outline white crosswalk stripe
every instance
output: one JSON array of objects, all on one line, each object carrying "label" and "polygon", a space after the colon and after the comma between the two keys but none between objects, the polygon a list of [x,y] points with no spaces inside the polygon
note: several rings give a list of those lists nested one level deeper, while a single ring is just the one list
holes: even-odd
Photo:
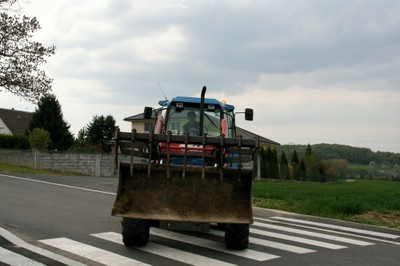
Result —
[{"label": "white crosswalk stripe", "polygon": [[321,247],[329,249],[335,249],[333,250],[347,248],[346,246],[339,245],[326,242],[319,241],[305,238],[303,237],[299,237],[277,233],[276,233],[272,231],[263,230],[251,228],[250,231],[252,233],[265,236],[282,239],[300,243]]},{"label": "white crosswalk stripe", "polygon": [[179,241],[190,244],[208,248],[208,249],[212,249],[221,252],[231,254],[237,256],[243,257],[249,259],[260,261],[264,261],[279,258],[279,256],[274,255],[249,249],[241,250],[231,250],[227,249],[223,243],[219,243],[211,240],[204,239],[183,234],[171,231],[164,230],[157,228],[151,228],[151,233],[154,235],[171,239]]},{"label": "white crosswalk stripe", "polygon": [[275,220],[259,218],[255,218],[255,220],[266,221],[270,223],[271,223],[290,226],[292,227],[301,228],[309,230],[316,230],[319,232],[324,232],[328,234],[328,235],[331,234],[344,236],[348,237],[352,239],[356,238],[357,239],[363,239],[368,240],[374,242],[378,242],[390,244],[400,246],[400,242],[398,242],[377,237],[362,235],[354,233],[347,232],[330,229],[308,225],[280,220]]},{"label": "white crosswalk stripe", "polygon": [[14,244],[14,245],[27,250],[34,253],[51,259],[60,263],[61,264],[79,266],[83,266],[83,264],[60,255],[55,253],[36,246],[35,246],[24,241],[15,235],[5,229],[1,227],[0,228],[0,236],[4,237],[5,239]]},{"label": "white crosswalk stripe", "polygon": [[82,243],[66,238],[62,237],[62,238],[49,239],[39,241],[47,245],[55,247],[60,249],[91,260],[97,262],[107,265],[143,265],[150,265],[145,263],[129,258],[107,251],[103,249],[98,248]]},{"label": "white crosswalk stripe", "polygon": [[4,263],[8,265],[15,266],[27,265],[32,266],[44,266],[44,264],[40,263],[21,255],[0,247],[0,262]]},{"label": "white crosswalk stripe", "polygon": [[[199,255],[161,245],[154,243],[150,242],[144,247],[139,247],[138,249],[160,256],[186,263],[193,265],[202,265],[206,266],[211,265],[223,266],[234,265],[229,263]],[[114,232],[108,232],[104,233],[92,234],[92,236],[123,245],[122,235]]]},{"label": "white crosswalk stripe", "polygon": [[367,235],[372,236],[385,238],[394,239],[400,238],[400,235],[397,235],[385,233],[366,230],[342,226],[335,225],[331,224],[322,223],[309,221],[297,219],[282,217],[272,217],[271,219],[286,221],[292,222],[294,223],[305,224],[314,226],[319,227],[333,229],[348,232],[355,233],[363,235]]},{"label": "white crosswalk stripe", "polygon": [[[287,244],[279,243],[279,242],[262,239],[253,237],[249,237],[249,241],[250,243],[260,245],[266,247],[282,250],[289,252],[300,254],[303,254],[315,252],[317,251],[310,249],[296,246]],[[211,234],[223,237],[225,233],[223,231],[211,230],[210,231]]]},{"label": "white crosswalk stripe", "polygon": [[330,235],[303,230],[291,228],[286,226],[280,226],[262,223],[258,222],[254,222],[254,225],[257,226],[270,229],[287,232],[298,234],[306,235],[309,236],[314,237],[331,240],[344,243],[362,246],[374,245],[373,243],[341,237]]}]

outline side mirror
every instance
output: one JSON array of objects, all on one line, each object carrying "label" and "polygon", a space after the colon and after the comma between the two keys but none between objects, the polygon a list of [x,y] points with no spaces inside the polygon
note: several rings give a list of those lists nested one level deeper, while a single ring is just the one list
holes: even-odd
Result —
[{"label": "side mirror", "polygon": [[147,119],[151,119],[152,117],[153,112],[153,108],[151,107],[145,107],[144,110],[144,118]]},{"label": "side mirror", "polygon": [[253,121],[253,115],[254,117],[253,110],[254,109],[247,108],[245,110],[245,120],[249,121]]}]

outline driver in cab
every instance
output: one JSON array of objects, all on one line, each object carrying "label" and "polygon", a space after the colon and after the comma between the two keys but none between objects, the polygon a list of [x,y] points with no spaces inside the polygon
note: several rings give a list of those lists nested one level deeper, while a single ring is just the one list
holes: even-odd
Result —
[{"label": "driver in cab", "polygon": [[189,133],[189,135],[194,136],[198,136],[199,134],[199,127],[200,123],[197,121],[196,120],[196,115],[194,111],[190,111],[187,115],[188,122],[183,126],[184,134]]}]

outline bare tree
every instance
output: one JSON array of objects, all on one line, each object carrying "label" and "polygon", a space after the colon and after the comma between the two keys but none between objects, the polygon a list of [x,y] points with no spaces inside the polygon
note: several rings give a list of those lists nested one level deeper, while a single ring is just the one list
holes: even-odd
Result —
[{"label": "bare tree", "polygon": [[55,46],[44,47],[41,43],[32,40],[34,33],[41,28],[39,23],[36,17],[31,18],[20,14],[20,8],[13,9],[13,5],[18,4],[18,0],[0,0],[0,91],[8,91],[28,101],[35,103],[41,98],[51,92],[51,85],[53,80],[47,76],[45,72],[38,67],[42,64],[46,62],[46,58],[55,53]]}]

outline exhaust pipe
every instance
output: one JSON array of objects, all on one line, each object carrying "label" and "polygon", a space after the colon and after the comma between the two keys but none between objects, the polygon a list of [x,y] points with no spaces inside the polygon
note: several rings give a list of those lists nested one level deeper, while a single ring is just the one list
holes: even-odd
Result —
[{"label": "exhaust pipe", "polygon": [[200,119],[199,124],[200,122],[199,131],[199,135],[202,136],[203,136],[203,131],[204,115],[204,101],[206,89],[206,86],[203,86],[201,94],[200,105]]}]

